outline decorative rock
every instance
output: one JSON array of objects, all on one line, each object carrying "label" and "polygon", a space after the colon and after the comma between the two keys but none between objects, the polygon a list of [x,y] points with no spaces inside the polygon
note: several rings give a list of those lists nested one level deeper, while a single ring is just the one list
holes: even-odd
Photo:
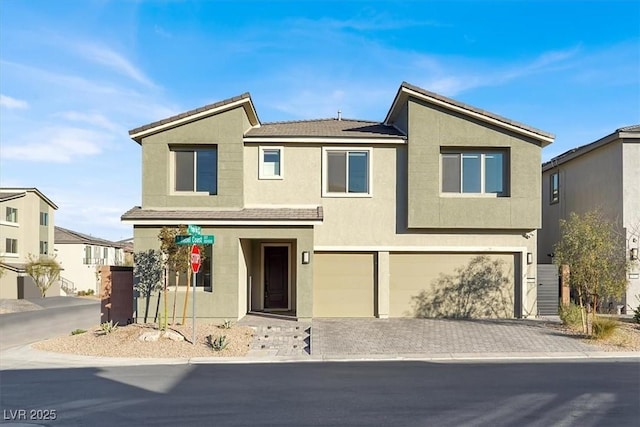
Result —
[{"label": "decorative rock", "polygon": [[138,339],[141,341],[150,341],[155,342],[156,340],[157,342],[160,337],[160,331],[154,331],[150,332],[146,332],[141,334]]},{"label": "decorative rock", "polygon": [[170,330],[166,330],[163,334],[163,337],[169,339],[173,341],[183,341],[186,339],[182,335],[174,331]]}]

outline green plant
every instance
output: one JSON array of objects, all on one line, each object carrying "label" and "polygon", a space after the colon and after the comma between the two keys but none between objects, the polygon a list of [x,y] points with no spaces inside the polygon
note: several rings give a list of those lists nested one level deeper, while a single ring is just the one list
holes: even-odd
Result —
[{"label": "green plant", "polygon": [[637,299],[639,303],[637,308],[634,310],[634,314],[633,318],[636,323],[640,323],[640,295],[636,295],[636,299]]},{"label": "green plant", "polygon": [[82,334],[86,332],[86,330],[82,329],[76,329],[72,331],[71,330],[71,335],[77,335]]},{"label": "green plant", "polygon": [[226,336],[222,335],[217,337],[213,337],[211,334],[206,337],[208,345],[215,351],[221,351],[225,349],[227,347],[228,343],[226,340]]},{"label": "green plant", "polygon": [[611,336],[614,332],[618,326],[618,321],[614,319],[607,317],[596,316],[594,317],[592,326],[593,330],[593,337],[596,339],[605,339]]},{"label": "green plant", "polygon": [[224,329],[231,329],[233,325],[233,322],[230,320],[224,320],[224,322],[218,326],[219,328]]},{"label": "green plant", "polygon": [[109,334],[117,330],[118,326],[118,322],[113,323],[113,321],[108,321],[110,322],[105,322],[100,325],[101,329],[105,334]]},{"label": "green plant", "polygon": [[574,328],[578,329],[582,328],[582,311],[581,307],[572,303],[568,305],[561,305],[559,308],[559,315],[561,320],[564,325]]}]

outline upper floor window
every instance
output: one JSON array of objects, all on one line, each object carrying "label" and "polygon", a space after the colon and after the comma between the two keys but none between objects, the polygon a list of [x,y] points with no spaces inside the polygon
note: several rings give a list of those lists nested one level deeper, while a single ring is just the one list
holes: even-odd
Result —
[{"label": "upper floor window", "polygon": [[18,212],[17,208],[7,207],[6,208],[6,221],[9,222],[17,223],[18,221]]},{"label": "upper floor window", "polygon": [[508,196],[508,156],[506,151],[474,151],[456,152],[447,150],[442,152],[441,156],[442,164],[442,193],[488,194],[494,194],[498,196]]},{"label": "upper floor window", "polygon": [[6,238],[5,241],[5,252],[11,254],[17,254],[18,252],[18,239]]},{"label": "upper floor window", "polygon": [[559,174],[560,173],[556,172],[550,175],[550,203],[553,204],[558,202],[559,200],[560,195],[559,190]]},{"label": "upper floor window", "polygon": [[39,253],[42,255],[47,255],[48,253],[48,242],[46,241],[40,241],[39,244]]},{"label": "upper floor window", "polygon": [[91,264],[92,262],[92,247],[90,246],[85,246],[84,251],[85,253],[83,263],[86,264]]},{"label": "upper floor window", "polygon": [[204,146],[195,148],[176,148],[172,149],[173,153],[175,174],[174,179],[174,190],[177,192],[201,192],[213,195],[217,195],[217,177],[218,173],[217,160],[217,146]]},{"label": "upper floor window", "polygon": [[323,148],[323,196],[350,197],[365,197],[371,195],[371,149],[345,149]]},{"label": "upper floor window", "polygon": [[109,249],[106,247],[104,247],[103,250],[103,257],[106,261],[108,259],[108,255]]},{"label": "upper floor window", "polygon": [[48,224],[48,213],[46,212],[40,212],[40,225],[43,226],[47,226]]},{"label": "upper floor window", "polygon": [[259,170],[259,179],[283,179],[283,147],[260,147],[259,151],[260,155]]}]

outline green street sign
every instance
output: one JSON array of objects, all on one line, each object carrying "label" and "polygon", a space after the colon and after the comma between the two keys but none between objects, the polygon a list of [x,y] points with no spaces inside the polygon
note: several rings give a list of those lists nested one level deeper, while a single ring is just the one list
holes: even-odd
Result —
[{"label": "green street sign", "polygon": [[181,235],[175,237],[175,243],[179,245],[192,245],[196,244],[201,245],[213,245],[215,240],[214,235]]},{"label": "green street sign", "polygon": [[193,235],[201,235],[201,231],[202,231],[200,226],[189,224],[187,228],[188,234]]}]

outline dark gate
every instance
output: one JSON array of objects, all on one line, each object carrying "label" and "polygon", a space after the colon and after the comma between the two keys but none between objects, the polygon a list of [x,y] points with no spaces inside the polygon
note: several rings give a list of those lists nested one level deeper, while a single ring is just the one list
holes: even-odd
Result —
[{"label": "dark gate", "polygon": [[537,299],[538,315],[544,316],[553,315],[558,315],[558,309],[560,301],[560,284],[558,271],[558,267],[553,264],[538,264],[537,269],[537,278],[538,282],[537,291]]}]

